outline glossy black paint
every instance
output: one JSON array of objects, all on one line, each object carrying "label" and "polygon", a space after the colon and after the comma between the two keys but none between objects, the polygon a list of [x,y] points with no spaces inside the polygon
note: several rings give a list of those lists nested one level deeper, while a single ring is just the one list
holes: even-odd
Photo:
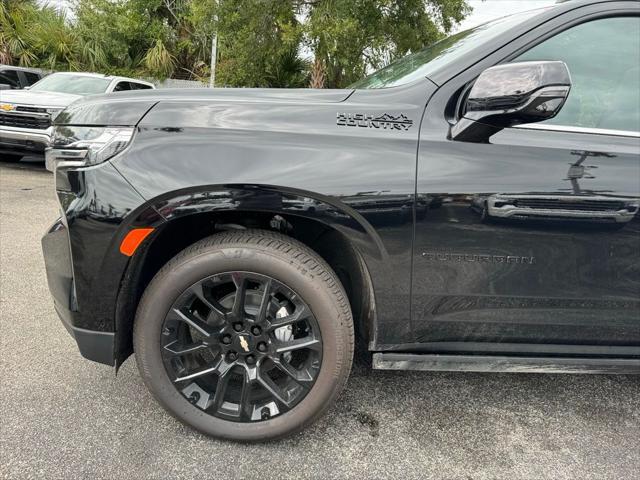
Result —
[{"label": "glossy black paint", "polygon": [[[444,85],[428,103],[422,126],[418,158],[417,193],[437,198],[437,207],[416,223],[413,272],[414,344],[401,347],[421,351],[477,351],[469,345],[480,341],[488,351],[504,351],[506,345],[515,343],[518,353],[537,353],[536,344],[547,344],[546,354],[636,354],[640,339],[640,225],[637,206],[640,195],[640,139],[635,137],[516,128],[507,128],[493,135],[487,143],[452,142],[447,140],[452,119],[442,115],[458,91],[488,67],[508,60],[547,36],[537,33],[522,36]],[[495,201],[510,197],[538,204],[555,200],[557,205],[537,216],[500,217]],[[604,200],[622,203],[631,210],[615,219],[602,215],[579,216],[577,202]],[[617,3],[584,8],[591,15],[578,17],[582,21],[609,14],[608,5],[621,6]],[[571,212],[558,215],[558,202],[566,204]],[[638,3],[627,5],[637,11]],[[630,353],[624,346],[634,346]],[[606,350],[595,347],[606,345]]]},{"label": "glossy black paint", "polygon": [[[349,239],[364,258],[370,275],[378,279],[374,284],[378,315],[393,321],[374,325],[373,333],[380,327],[392,341],[409,339],[409,307],[412,219],[418,125],[425,103],[436,87],[428,81],[397,91],[356,91],[340,104],[316,102],[314,91],[311,102],[272,103],[271,92],[256,92],[242,103],[224,101],[224,95],[217,102],[203,103],[200,99],[162,102],[149,112],[138,125],[139,130],[130,150],[113,164],[167,221],[195,211],[201,212],[222,210],[284,212],[313,219],[333,227]],[[409,130],[403,130],[337,125],[337,115],[343,111],[366,115],[387,113],[396,116],[403,114],[415,122]],[[180,150],[180,175],[175,174],[175,158],[171,152]],[[153,171],[153,182],[147,181],[149,171]],[[212,138],[216,138],[214,150],[210,148]],[[378,155],[371,157],[372,148]]]},{"label": "glossy black paint", "polygon": [[[145,101],[139,97],[135,103],[126,98],[122,98],[117,94],[105,95],[95,96],[92,101],[72,104],[71,106],[60,113],[56,123],[67,125],[98,126],[135,126],[139,120],[157,101],[152,99]],[[137,95],[141,98],[143,90]]]},{"label": "glossy black paint", "polygon": [[[519,28],[443,67],[431,77],[406,86],[377,90],[334,91],[237,89],[205,91],[149,91],[98,97],[74,105],[56,120],[68,125],[137,125],[131,146],[109,162],[91,168],[58,168],[56,182],[64,217],[63,226],[43,238],[50,286],[58,308],[64,308],[73,326],[103,332],[116,332],[114,361],[121,362],[130,352],[129,335],[144,264],[154,259],[154,243],[172,224],[200,216],[240,219],[255,214],[301,219],[331,228],[347,240],[362,261],[374,295],[367,340],[372,351],[471,352],[550,355],[640,356],[640,229],[637,210],[608,219],[540,214],[537,218],[499,217],[506,201],[576,204],[574,199],[615,201],[630,210],[640,197],[640,147],[638,138],[511,128],[496,133],[484,144],[451,140],[451,126],[456,120],[455,105],[465,86],[486,69],[505,61],[564,26],[613,11],[640,12],[637,2],[594,2],[569,2],[544,11]],[[126,233],[137,225],[156,229],[130,260],[117,250]],[[71,263],[55,253],[67,249]]]},{"label": "glossy black paint", "polygon": [[565,63],[560,61],[544,61],[540,62],[519,62],[500,65],[484,70],[473,84],[468,95],[461,94],[461,116],[451,128],[450,139],[456,141],[482,143],[487,143],[494,134],[505,128],[551,119],[559,113],[569,96],[571,84],[570,74]]}]

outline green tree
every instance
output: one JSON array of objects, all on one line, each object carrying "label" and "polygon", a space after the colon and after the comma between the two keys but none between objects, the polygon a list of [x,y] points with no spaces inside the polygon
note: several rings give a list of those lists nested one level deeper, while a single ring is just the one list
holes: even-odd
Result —
[{"label": "green tree", "polygon": [[466,0],[72,0],[73,15],[69,18],[52,8],[32,0],[3,0],[0,4],[0,62],[64,70],[86,70],[162,79],[173,76],[204,80],[210,76],[211,40],[215,33],[218,39],[217,85],[232,86],[340,88],[345,86],[397,58],[439,40],[470,12]]},{"label": "green tree", "polygon": [[297,19],[295,4],[290,0],[205,0],[200,2],[193,1],[191,10],[194,26],[199,31],[206,32],[209,39],[216,33],[218,37],[218,61],[216,73],[216,84],[234,86],[284,87],[303,86],[306,82],[307,65],[299,56],[299,49],[302,39],[302,31]]},{"label": "green tree", "polygon": [[95,65],[105,73],[148,76],[162,78],[173,75],[175,68],[175,58],[171,51],[174,40],[174,32],[168,20],[170,14],[164,4],[164,0],[128,0],[124,1],[102,0],[76,0],[71,4],[75,15],[74,28],[95,54],[82,59],[84,64],[91,64],[92,58],[97,58]]},{"label": "green tree", "polygon": [[[253,86],[308,85],[333,88],[343,87],[399,57],[428,45],[440,39],[471,11],[466,0],[205,0],[193,3],[193,13],[203,21],[196,23],[201,31],[217,32],[220,37],[218,75],[221,84],[237,86]],[[291,65],[291,52],[295,52],[296,66],[310,70],[306,74],[294,73],[286,82],[278,81],[273,83],[267,72],[286,71],[286,64]],[[306,61],[300,59],[300,51],[308,52],[310,58]]]},{"label": "green tree", "polygon": [[323,87],[343,87],[363,77],[367,73],[377,69],[397,58],[420,49],[440,39],[467,15],[472,10],[464,0],[296,0],[297,9],[306,19],[304,26],[304,43],[313,52],[315,59],[313,77],[323,79]]}]

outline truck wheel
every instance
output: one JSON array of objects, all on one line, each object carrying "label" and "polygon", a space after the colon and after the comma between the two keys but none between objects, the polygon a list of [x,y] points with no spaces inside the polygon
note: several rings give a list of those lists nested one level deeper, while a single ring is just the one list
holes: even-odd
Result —
[{"label": "truck wheel", "polygon": [[0,154],[0,160],[7,162],[16,162],[20,161],[23,157],[22,155],[6,154]]},{"label": "truck wheel", "polygon": [[211,436],[240,441],[258,441],[282,437],[297,432],[320,417],[331,405],[346,383],[352,364],[354,337],[352,316],[346,294],[335,273],[317,254],[296,240],[270,231],[247,230],[217,234],[188,247],[164,266],[148,286],[139,305],[134,325],[134,349],[139,370],[145,383],[160,404],[177,419]]}]

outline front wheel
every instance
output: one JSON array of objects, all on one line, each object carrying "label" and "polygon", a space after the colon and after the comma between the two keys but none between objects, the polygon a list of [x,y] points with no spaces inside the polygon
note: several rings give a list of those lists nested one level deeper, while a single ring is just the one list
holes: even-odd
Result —
[{"label": "front wheel", "polygon": [[161,405],[179,420],[209,435],[240,441],[256,441],[277,438],[296,432],[315,420],[329,408],[344,386],[350,371],[353,353],[353,323],[346,295],[335,273],[316,253],[297,241],[273,232],[251,230],[218,234],[203,240],[186,249],[165,265],[148,286],[140,303],[134,325],[134,347],[139,370],[146,384]]}]

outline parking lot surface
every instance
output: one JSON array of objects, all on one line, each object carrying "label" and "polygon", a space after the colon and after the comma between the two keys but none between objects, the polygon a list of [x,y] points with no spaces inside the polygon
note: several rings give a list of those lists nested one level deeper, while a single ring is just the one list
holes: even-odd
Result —
[{"label": "parking lot surface", "polygon": [[0,164],[0,350],[0,478],[71,478],[76,479],[167,478],[275,478],[532,479],[638,478],[640,472],[640,377],[521,374],[499,374],[379,372],[356,367],[342,396],[326,417],[294,438],[268,444],[246,445],[211,440],[183,426],[158,407],[141,382],[133,358],[128,359],[116,377],[113,369],[84,360],[55,314],[46,284],[39,237],[58,214],[51,176],[39,163]]}]

